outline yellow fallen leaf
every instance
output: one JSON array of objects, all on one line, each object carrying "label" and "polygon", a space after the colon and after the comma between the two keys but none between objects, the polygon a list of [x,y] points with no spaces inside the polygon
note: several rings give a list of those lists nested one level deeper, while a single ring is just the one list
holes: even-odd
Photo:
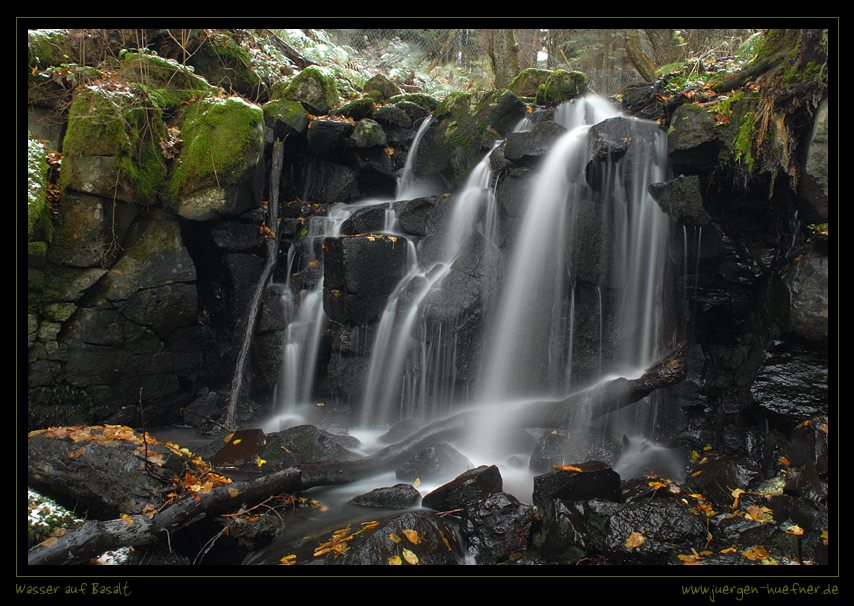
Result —
[{"label": "yellow fallen leaf", "polygon": [[280,559],[280,565],[296,565],[296,554],[287,554]]},{"label": "yellow fallen leaf", "polygon": [[136,523],[135,522],[132,517],[127,514],[122,514],[121,516],[121,520],[125,522],[125,523],[129,525],[133,525]]},{"label": "yellow fallen leaf", "polygon": [[396,544],[400,542],[402,540],[401,539],[398,535],[394,533],[390,533],[388,536],[391,541]]},{"label": "yellow fallen leaf", "polygon": [[749,560],[753,561],[762,560],[768,558],[768,551],[762,546],[758,545],[747,549],[741,552],[743,556]]},{"label": "yellow fallen leaf", "polygon": [[790,525],[785,528],[786,533],[798,536],[802,536],[804,533],[803,529],[797,525]]},{"label": "yellow fallen leaf", "polygon": [[742,489],[738,488],[731,491],[731,496],[733,496],[735,500],[731,506],[732,509],[737,509],[739,505],[740,495],[746,492]]},{"label": "yellow fallen leaf", "polygon": [[402,561],[400,556],[396,555],[391,557],[388,560],[388,565],[402,565]]},{"label": "yellow fallen leaf", "polygon": [[738,549],[734,546],[732,546],[721,550],[720,553],[722,554],[735,553]]},{"label": "yellow fallen leaf", "polygon": [[824,530],[823,530],[820,536],[822,539],[824,545],[827,546],[828,544],[828,530],[826,529]]},{"label": "yellow fallen leaf", "polygon": [[402,553],[404,560],[410,564],[415,565],[419,563],[419,560],[416,554],[408,549],[404,548]]},{"label": "yellow fallen leaf", "polygon": [[260,456],[256,455],[256,461],[257,465],[259,468],[263,466],[266,462],[266,460],[262,459]]},{"label": "yellow fallen leaf", "polygon": [[233,487],[229,487],[228,490],[229,495],[233,498],[238,496],[239,494],[239,489]]},{"label": "yellow fallen leaf", "polygon": [[236,438],[238,439],[234,439],[231,443],[234,445],[237,445],[242,442],[242,439],[240,438]]},{"label": "yellow fallen leaf", "polygon": [[710,445],[705,445],[703,448],[704,451],[707,452],[712,450],[712,446]]},{"label": "yellow fallen leaf", "polygon": [[412,483],[413,487],[417,489],[421,486],[421,482],[420,477],[416,477],[415,481]]},{"label": "yellow fallen leaf", "polygon": [[554,465],[554,468],[562,471],[583,472],[583,470],[579,467],[571,465]]},{"label": "yellow fallen leaf", "polygon": [[702,474],[703,472],[703,470],[699,470],[691,474],[691,477],[696,477]]},{"label": "yellow fallen leaf", "polygon": [[692,462],[695,462],[700,459],[700,455],[696,450],[692,450],[691,453],[691,457],[690,457]]},{"label": "yellow fallen leaf", "polygon": [[700,466],[706,463],[710,460],[709,457],[705,456],[699,461]]},{"label": "yellow fallen leaf", "polygon": [[453,550],[446,536],[440,531],[439,533],[442,540],[444,544],[449,552]]},{"label": "yellow fallen leaf", "polygon": [[370,530],[376,527],[380,524],[378,521],[368,521],[370,522],[365,522],[361,523],[362,529],[364,531]]},{"label": "yellow fallen leaf", "polygon": [[680,554],[676,557],[686,565],[697,565],[700,563],[701,557],[699,554]]},{"label": "yellow fallen leaf", "polygon": [[627,538],[624,543],[624,546],[628,549],[635,549],[642,545],[647,539],[641,534],[635,531],[633,531]]},{"label": "yellow fallen leaf", "polygon": [[422,541],[417,531],[409,529],[403,529],[402,532],[408,541],[416,545]]},{"label": "yellow fallen leaf", "polygon": [[667,487],[668,486],[664,483],[659,481],[651,481],[647,483],[649,484],[648,485],[656,490]]},{"label": "yellow fallen leaf", "polygon": [[761,506],[749,506],[747,515],[745,517],[756,522],[765,523],[774,523],[773,515],[773,511],[767,507]]},{"label": "yellow fallen leaf", "polygon": [[234,434],[235,433],[229,433],[228,435],[224,437],[223,441],[226,443],[230,441]]},{"label": "yellow fallen leaf", "polygon": [[791,461],[786,455],[779,457],[778,462],[785,466],[791,466]]},{"label": "yellow fallen leaf", "polygon": [[180,448],[179,451],[180,452],[188,456],[192,456],[192,452],[189,449],[185,448]]},{"label": "yellow fallen leaf", "polygon": [[689,496],[700,501],[706,501],[705,496],[699,493],[689,493],[688,496]]}]

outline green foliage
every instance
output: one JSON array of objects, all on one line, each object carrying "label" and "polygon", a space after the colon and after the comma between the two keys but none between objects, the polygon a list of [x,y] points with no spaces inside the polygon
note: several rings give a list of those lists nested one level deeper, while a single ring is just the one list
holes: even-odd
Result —
[{"label": "green foliage", "polygon": [[28,63],[30,67],[38,66],[45,67],[58,65],[69,62],[73,54],[73,50],[70,46],[68,39],[68,30],[62,29],[37,29],[28,31]]},{"label": "green foliage", "polygon": [[47,176],[46,147],[40,142],[29,137],[28,141],[27,164],[28,177],[27,194],[27,213],[28,239],[32,238],[37,227],[41,223],[49,220],[49,214],[47,208],[46,195],[48,182]]},{"label": "green foliage", "polygon": [[541,105],[561,103],[573,99],[583,93],[586,88],[587,82],[587,77],[584,73],[575,71],[555,70],[548,77],[537,89],[536,98],[536,102]]},{"label": "green foliage", "polygon": [[753,141],[755,124],[757,117],[755,112],[750,111],[745,113],[740,123],[734,143],[734,148],[736,153],[735,160],[745,164],[749,173],[753,172],[755,159],[753,155]]},{"label": "green foliage", "polygon": [[355,120],[359,120],[370,116],[374,110],[374,103],[372,99],[368,98],[360,98],[344,104],[340,106],[330,113],[334,115],[347,117]]},{"label": "green foliage", "polygon": [[188,101],[216,94],[217,88],[195,73],[193,67],[182,65],[173,60],[145,53],[127,51],[122,56],[120,74],[148,99],[153,106],[159,109],[175,108]]},{"label": "green foliage", "polygon": [[439,105],[439,101],[429,95],[421,93],[404,93],[406,94],[397,95],[387,100],[388,103],[396,103],[404,101],[411,102],[431,111],[435,111]]},{"label": "green foliage", "polygon": [[315,66],[309,66],[304,69],[285,85],[280,87],[274,88],[273,93],[274,98],[284,98],[299,101],[310,112],[317,115],[323,115],[338,103],[339,97],[335,77],[324,70]]},{"label": "green foliage", "polygon": [[765,34],[760,30],[747,38],[738,48],[736,52],[736,58],[745,62],[750,62],[760,53],[765,43]]},{"label": "green foliage", "polygon": [[537,90],[548,78],[552,74],[551,70],[532,68],[522,70],[518,75],[517,74],[508,86],[509,90],[518,96],[536,96]]},{"label": "green foliage", "polygon": [[66,530],[80,525],[83,521],[68,510],[49,499],[32,490],[28,490],[28,520],[27,524],[28,536],[28,547],[32,547],[52,536],[61,533],[62,529]]},{"label": "green foliage", "polygon": [[729,117],[732,113],[732,108],[733,104],[740,100],[744,95],[743,91],[737,91],[727,96],[721,95],[720,100],[707,108],[707,111]]}]

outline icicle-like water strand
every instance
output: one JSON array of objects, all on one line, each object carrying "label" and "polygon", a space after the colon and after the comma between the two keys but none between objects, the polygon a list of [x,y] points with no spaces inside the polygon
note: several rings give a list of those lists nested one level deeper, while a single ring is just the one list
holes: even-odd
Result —
[{"label": "icicle-like water strand", "polygon": [[404,168],[398,181],[396,189],[395,200],[405,200],[417,198],[432,193],[415,175],[415,167],[417,152],[421,142],[432,121],[432,116],[428,116],[421,124],[414,138],[407,157]]}]

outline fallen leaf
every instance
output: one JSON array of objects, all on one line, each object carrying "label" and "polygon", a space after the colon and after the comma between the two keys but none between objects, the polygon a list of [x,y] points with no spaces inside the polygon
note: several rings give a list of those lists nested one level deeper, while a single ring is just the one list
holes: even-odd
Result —
[{"label": "fallen leaf", "polygon": [[280,565],[296,565],[296,554],[287,554],[280,559]]},{"label": "fallen leaf", "polygon": [[[229,433],[228,435],[224,437],[223,441],[226,443],[230,441],[234,434],[235,433]],[[167,444],[168,446],[168,443]]]},{"label": "fallen leaf", "polygon": [[700,466],[706,463],[710,460],[709,457],[705,456],[699,461]]},{"label": "fallen leaf", "polygon": [[417,531],[409,529],[403,529],[402,532],[409,542],[417,545],[422,540],[419,535]]},{"label": "fallen leaf", "polygon": [[651,481],[647,483],[649,484],[648,485],[656,490],[667,487],[668,486],[664,483],[659,481]]},{"label": "fallen leaf", "polygon": [[149,518],[153,518],[156,513],[156,508],[151,504],[149,503],[144,506],[142,510],[142,514]]},{"label": "fallen leaf", "polygon": [[451,545],[445,535],[440,531],[440,536],[444,544],[449,552],[452,551]]},{"label": "fallen leaf", "polygon": [[690,457],[692,462],[695,462],[700,459],[700,455],[696,450],[692,450],[691,453],[691,457]]},{"label": "fallen leaf", "polygon": [[232,487],[228,487],[228,492],[231,497],[237,497],[239,494],[239,489]]},{"label": "fallen leaf", "polygon": [[677,494],[681,493],[681,491],[680,487],[674,484],[671,484],[668,488],[671,493]]},{"label": "fallen leaf", "polygon": [[230,442],[234,445],[236,445],[242,442],[242,439],[240,438],[238,438]]},{"label": "fallen leaf", "polygon": [[583,472],[583,470],[579,467],[571,465],[555,465],[554,468],[562,471]]},{"label": "fallen leaf", "polygon": [[797,525],[790,525],[785,528],[786,533],[798,536],[802,536],[804,533],[803,529]]},{"label": "fallen leaf", "polygon": [[79,449],[71,451],[67,454],[69,459],[74,459],[79,457],[84,454],[85,450],[85,445],[84,447],[80,447]]},{"label": "fallen leaf", "polygon": [[628,549],[635,549],[642,545],[647,539],[641,534],[635,531],[633,531],[627,538],[624,543],[624,546]]},{"label": "fallen leaf", "polygon": [[785,466],[791,466],[791,461],[786,455],[779,457],[778,462]]},{"label": "fallen leaf", "polygon": [[362,531],[365,531],[370,530],[380,525],[378,521],[370,521],[368,522],[364,522],[361,524],[362,528]]},{"label": "fallen leaf", "polygon": [[712,450],[712,446],[710,445],[705,445],[703,448],[704,451],[707,452]]},{"label": "fallen leaf", "polygon": [[401,539],[398,535],[394,533],[391,533],[388,535],[391,541],[396,544],[400,542],[402,540]]},{"label": "fallen leaf", "polygon": [[753,561],[762,560],[768,558],[768,551],[762,546],[758,545],[747,549],[741,552],[743,556],[749,560]]},{"label": "fallen leaf", "polygon": [[702,474],[703,472],[703,470],[699,470],[691,474],[691,477],[696,477]]},{"label": "fallen leaf", "polygon": [[765,523],[774,523],[773,515],[773,511],[767,507],[761,506],[749,506],[747,515],[745,517],[756,522]]},{"label": "fallen leaf", "polygon": [[132,517],[127,514],[122,514],[121,516],[121,520],[125,522],[125,523],[129,525],[133,525],[136,523],[135,522]]},{"label": "fallen leaf", "polygon": [[801,423],[796,426],[795,429],[799,429],[809,427],[811,423],[809,419],[807,419]]},{"label": "fallen leaf", "polygon": [[731,494],[735,499],[731,506],[731,509],[737,509],[739,505],[740,497],[745,491],[743,489],[737,488],[732,491]]},{"label": "fallen leaf", "polygon": [[266,462],[266,460],[262,459],[260,456],[256,455],[256,463],[259,468],[263,466]]},{"label": "fallen leaf", "polygon": [[403,558],[410,564],[415,565],[419,563],[419,559],[415,553],[405,548],[404,548],[402,552]]},{"label": "fallen leaf", "polygon": [[421,486],[421,482],[420,477],[416,477],[415,481],[412,483],[413,487],[417,489],[418,488]]},{"label": "fallen leaf", "polygon": [[391,557],[388,560],[388,565],[402,565],[402,561],[400,556],[396,555]]},{"label": "fallen leaf", "polygon": [[827,546],[828,544],[828,530],[826,529],[824,530],[823,530],[820,536],[822,539],[824,545]]},{"label": "fallen leaf", "polygon": [[738,549],[734,546],[731,546],[720,551],[721,554],[735,553]]},{"label": "fallen leaf", "polygon": [[702,558],[699,554],[680,554],[676,557],[686,565],[699,565]]}]

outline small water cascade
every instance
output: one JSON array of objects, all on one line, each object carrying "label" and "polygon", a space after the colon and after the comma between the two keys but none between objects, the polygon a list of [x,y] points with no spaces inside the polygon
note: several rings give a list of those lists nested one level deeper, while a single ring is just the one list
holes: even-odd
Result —
[{"label": "small water cascade", "polygon": [[395,200],[407,200],[416,198],[433,193],[429,187],[424,184],[423,180],[418,179],[415,169],[415,164],[417,156],[417,151],[425,134],[429,128],[433,118],[429,115],[421,124],[414,138],[405,162],[404,168],[398,180],[395,195]]}]

